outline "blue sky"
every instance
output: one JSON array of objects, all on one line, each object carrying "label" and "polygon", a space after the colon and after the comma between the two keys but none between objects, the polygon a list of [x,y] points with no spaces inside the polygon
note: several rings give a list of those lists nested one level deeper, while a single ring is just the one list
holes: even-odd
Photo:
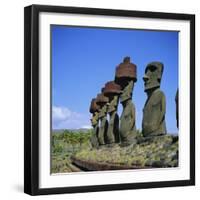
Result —
[{"label": "blue sky", "polygon": [[[154,61],[161,61],[164,65],[164,70],[161,85],[161,90],[165,92],[167,102],[166,113],[166,117],[167,131],[173,133],[177,132],[176,124],[175,105],[175,96],[178,85],[178,32],[137,30],[98,28],[73,27],[51,25],[52,59],[52,119],[53,129],[62,128],[67,128],[71,129],[89,127],[91,114],[89,112],[90,101],[99,93],[104,84],[108,81],[114,80],[115,70],[116,66],[121,62],[125,56],[130,56],[133,63],[137,65],[137,74],[138,80],[135,85],[133,93],[133,101],[136,107],[136,123],[137,129],[141,129],[142,117],[142,110],[147,97],[144,91],[144,83],[142,79],[147,63]],[[122,109],[119,104],[119,116]]]}]

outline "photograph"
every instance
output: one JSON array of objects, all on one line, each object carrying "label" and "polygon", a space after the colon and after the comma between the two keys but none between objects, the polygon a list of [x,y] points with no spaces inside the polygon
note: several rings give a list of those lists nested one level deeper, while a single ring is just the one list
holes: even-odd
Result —
[{"label": "photograph", "polygon": [[179,66],[178,59],[179,53],[178,48],[179,31],[153,30],[143,30],[133,29],[56,25],[51,24],[50,32],[51,70],[51,157],[51,174],[114,170],[126,170],[164,168],[175,168],[179,166],[179,151],[178,110]]},{"label": "photograph", "polygon": [[26,123],[24,129],[24,177],[25,193],[33,195],[104,191],[195,185],[195,179],[195,69],[194,65],[195,55],[195,16],[191,14],[185,14],[126,10],[38,5],[32,5],[25,8],[25,54],[25,85],[24,106]]}]

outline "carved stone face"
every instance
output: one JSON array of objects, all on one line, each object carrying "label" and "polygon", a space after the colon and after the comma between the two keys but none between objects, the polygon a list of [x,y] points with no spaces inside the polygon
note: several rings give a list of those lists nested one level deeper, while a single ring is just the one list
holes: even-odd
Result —
[{"label": "carved stone face", "polygon": [[121,103],[129,99],[132,99],[132,95],[134,84],[135,83],[131,80],[130,80],[123,90],[122,94],[120,96],[120,101]]},{"label": "carved stone face", "polygon": [[161,77],[162,79],[163,68],[163,64],[159,62],[153,62],[148,64],[145,70],[145,74],[143,78],[144,82],[145,90],[146,91],[151,89],[160,87]]},{"label": "carved stone face", "polygon": [[108,107],[108,103],[104,103],[106,104],[102,104],[99,112],[99,118],[102,118],[106,116],[107,115]]},{"label": "carved stone face", "polygon": [[118,95],[113,95],[111,98],[110,102],[108,106],[108,113],[110,113],[117,110],[118,103],[119,97]]},{"label": "carved stone face", "polygon": [[99,113],[98,112],[94,112],[92,118],[91,117],[91,122],[92,126],[96,126],[98,123],[99,117]]}]

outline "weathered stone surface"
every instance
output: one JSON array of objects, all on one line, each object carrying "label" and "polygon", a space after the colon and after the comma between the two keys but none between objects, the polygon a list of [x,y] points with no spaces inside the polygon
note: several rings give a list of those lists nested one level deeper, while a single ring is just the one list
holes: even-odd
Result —
[{"label": "weathered stone surface", "polygon": [[100,119],[107,116],[108,104],[106,103],[107,104],[102,104],[101,108],[100,106],[99,115],[99,119]]},{"label": "weathered stone surface", "polygon": [[105,140],[107,132],[108,127],[107,114],[107,106],[109,105],[107,105],[109,101],[109,98],[105,96],[103,92],[104,90],[104,88],[102,88],[102,93],[101,93],[97,95],[97,99],[96,104],[100,106],[99,113],[99,117],[98,115],[100,122],[98,135],[98,139],[99,145],[105,145],[106,141]]},{"label": "weathered stone surface", "polygon": [[101,93],[97,95],[96,101],[97,105],[99,105],[101,108],[104,104],[108,103],[109,100],[108,97],[105,96],[104,93]]},{"label": "weathered stone surface", "polygon": [[155,88],[160,87],[160,84],[163,72],[164,67],[162,63],[160,62],[152,62],[148,64],[145,70],[145,74],[143,78],[145,87],[145,92],[146,92],[151,89]]},{"label": "weathered stone surface", "polygon": [[127,81],[127,83],[123,88],[123,90],[120,96],[120,102],[122,103],[126,101],[127,100],[132,99],[132,95],[134,84],[134,82],[132,81]]},{"label": "weathered stone surface", "polygon": [[121,142],[128,145],[129,144],[133,143],[136,136],[136,132],[135,117],[135,107],[131,100],[131,99],[128,100],[123,102],[123,110],[122,114],[120,118],[121,122],[120,123],[120,132],[119,130]]},{"label": "weathered stone surface", "polygon": [[75,156],[76,158],[85,161],[89,161],[97,164],[108,164],[114,166],[122,166],[121,169],[129,168],[131,169],[136,168],[140,169],[141,168],[157,168],[174,167],[178,167],[178,136],[168,135],[161,135],[163,136],[151,137],[147,137],[141,138],[140,142],[134,145],[130,145],[122,148],[118,145],[113,146],[112,149],[105,146],[104,148],[98,149],[85,149],[79,152]]},{"label": "weathered stone surface", "polygon": [[97,136],[99,129],[99,128],[97,125],[95,128],[94,126],[93,133],[93,134],[90,139],[91,144],[93,148],[98,148],[99,147],[98,134]]},{"label": "weathered stone surface", "polygon": [[100,119],[100,124],[98,136],[99,145],[105,145],[106,143],[106,138],[108,126],[108,121],[106,116],[105,116],[101,118]]},{"label": "weathered stone surface", "polygon": [[166,134],[166,126],[165,119],[166,105],[165,96],[163,92],[158,88],[154,90],[148,98],[145,104],[143,111],[142,131],[142,132],[144,136],[152,136]]},{"label": "weathered stone surface", "polygon": [[108,125],[108,129],[106,137],[107,139],[107,144],[119,143],[119,117],[117,113],[117,109],[119,100],[119,95],[117,94],[112,94],[114,95],[109,94],[109,98],[110,102],[108,108],[108,112],[110,117]]},{"label": "weathered stone surface", "polygon": [[115,82],[121,86],[122,93],[120,95],[120,101],[123,107],[122,116],[121,114],[120,121],[120,127],[119,131],[120,137],[120,142],[123,144],[120,146],[125,146],[135,142],[134,138],[135,138],[136,129],[135,124],[135,107],[132,101],[132,95],[134,83],[135,82],[137,81],[137,66],[134,64],[130,62],[130,57],[125,57],[123,61],[123,63],[121,63],[117,66],[115,74]]},{"label": "weathered stone surface", "polygon": [[112,95],[109,96],[110,102],[108,105],[108,113],[111,113],[117,111],[119,99],[119,96],[117,95],[113,95],[111,96]]},{"label": "weathered stone surface", "polygon": [[114,81],[110,81],[105,84],[104,92],[103,90],[105,97],[106,95],[109,99],[108,107],[108,111],[110,118],[108,124],[108,128],[106,136],[106,144],[108,144],[108,146],[113,146],[110,144],[118,143],[119,141],[119,117],[117,113],[117,109],[119,100],[119,96],[121,92],[121,86],[117,84]]},{"label": "weathered stone surface", "polygon": [[119,117],[117,113],[118,112],[111,112],[110,115],[110,119],[109,121],[107,134],[106,136],[107,144],[119,143]]},{"label": "weathered stone surface", "polygon": [[96,113],[93,113],[93,116],[91,120],[93,128],[93,133],[90,141],[91,141],[92,146],[95,148],[97,148],[99,145],[98,139],[99,127],[99,116],[98,112],[94,112]]},{"label": "weathered stone surface", "polygon": [[166,110],[166,99],[164,94],[160,89],[160,84],[162,76],[163,70],[163,64],[159,62],[153,62],[148,64],[146,68],[144,77],[143,77],[145,88],[145,93],[146,91],[148,97],[145,104],[143,111],[142,132],[144,136],[154,136],[159,135],[166,134],[165,114]]},{"label": "weathered stone surface", "polygon": [[99,115],[100,123],[98,137],[99,145],[105,145],[106,141],[105,142],[108,127],[107,112],[107,104],[105,104],[101,107]]},{"label": "weathered stone surface", "polygon": [[93,98],[91,102],[90,109],[90,113],[92,113],[93,115],[93,113],[98,111],[100,107],[99,106],[98,104],[97,106],[97,99],[95,98]]},{"label": "weathered stone surface", "polygon": [[135,142],[136,133],[135,116],[135,107],[132,101],[132,97],[133,83],[134,85],[133,81],[129,81],[127,85],[124,89],[123,92],[120,96],[120,100],[122,104],[123,108],[123,110],[120,119],[120,128],[119,132],[121,141],[124,145],[128,145]]},{"label": "weathered stone surface", "polygon": [[99,117],[99,112],[94,112],[91,119],[91,123],[93,127],[97,125],[98,125]]},{"label": "weathered stone surface", "polygon": [[94,148],[97,148],[99,145],[98,139],[99,125],[99,110],[100,106],[98,105],[97,105],[95,97],[94,99],[92,99],[90,107],[90,111],[93,115],[92,114],[91,122],[93,129],[93,134],[90,140],[91,144]]}]

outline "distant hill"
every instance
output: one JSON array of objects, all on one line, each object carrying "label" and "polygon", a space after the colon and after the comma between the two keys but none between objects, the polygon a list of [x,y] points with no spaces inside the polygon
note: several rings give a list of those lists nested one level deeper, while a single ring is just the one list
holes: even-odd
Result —
[{"label": "distant hill", "polygon": [[89,132],[87,131],[91,129],[83,128],[79,128],[81,129],[55,129],[54,128],[53,133],[62,133],[66,130],[73,132],[83,132],[84,133]]},{"label": "distant hill", "polygon": [[72,132],[89,132],[87,131],[92,129],[85,128],[82,128],[78,129],[66,129]]},{"label": "distant hill", "polygon": [[55,133],[61,133],[66,129],[53,129],[52,132]]}]

